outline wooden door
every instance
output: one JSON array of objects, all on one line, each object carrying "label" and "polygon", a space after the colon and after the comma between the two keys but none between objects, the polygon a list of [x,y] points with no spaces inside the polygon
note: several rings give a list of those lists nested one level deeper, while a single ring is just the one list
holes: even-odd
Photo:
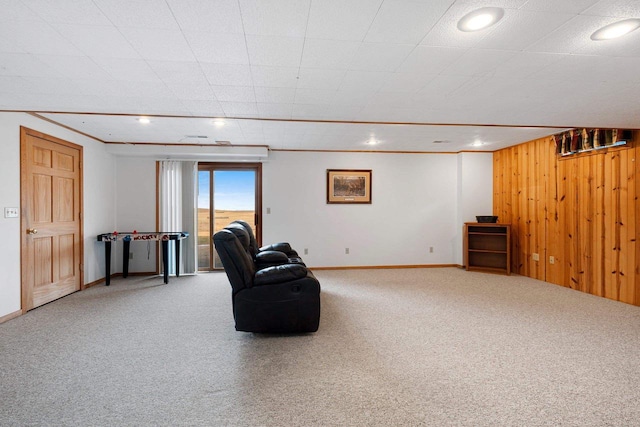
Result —
[{"label": "wooden door", "polygon": [[82,271],[81,264],[83,257],[81,229],[81,169],[82,147],[21,127],[21,224],[22,311],[24,312],[79,290],[82,283]]}]

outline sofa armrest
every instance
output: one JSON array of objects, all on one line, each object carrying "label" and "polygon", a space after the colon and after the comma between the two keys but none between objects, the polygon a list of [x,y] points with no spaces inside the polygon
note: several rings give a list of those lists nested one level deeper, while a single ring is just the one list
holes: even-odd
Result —
[{"label": "sofa armrest", "polygon": [[254,277],[253,285],[258,286],[288,282],[306,277],[308,271],[305,266],[298,264],[284,264],[270,267],[257,271]]},{"label": "sofa armrest", "polygon": [[282,243],[277,243],[265,246],[259,248],[259,252],[266,251],[276,251],[283,252],[287,254],[292,251],[292,249],[289,243],[281,242]]},{"label": "sofa armrest", "polygon": [[256,263],[273,264],[288,264],[288,258],[286,254],[280,251],[270,250],[267,250],[256,253]]}]

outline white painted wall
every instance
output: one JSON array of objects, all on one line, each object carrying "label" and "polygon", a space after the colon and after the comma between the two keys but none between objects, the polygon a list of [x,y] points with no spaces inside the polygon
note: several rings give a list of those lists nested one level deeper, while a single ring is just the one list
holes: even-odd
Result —
[{"label": "white painted wall", "polygon": [[[492,188],[492,166],[490,153],[434,154],[330,153],[303,152],[272,152],[263,167],[263,244],[288,240],[301,254],[309,266],[349,266],[462,264],[462,224],[469,215],[475,215],[491,206]],[[326,204],[326,169],[373,169],[372,205],[344,205]],[[471,200],[462,202],[458,199],[463,194],[473,193]],[[265,214],[268,207],[272,214]],[[344,254],[348,246],[350,254]],[[304,256],[304,248],[310,252]],[[428,252],[432,245],[434,253]]]},{"label": "white painted wall", "polygon": [[476,222],[476,215],[493,215],[493,153],[475,153],[467,152],[458,154],[458,209],[457,213],[459,226],[456,231],[455,264],[463,264],[463,224],[466,222]]},{"label": "white painted wall", "polygon": [[0,233],[3,239],[0,249],[0,317],[20,310],[20,218],[4,218],[4,207],[20,207],[20,126],[24,126],[83,146],[84,160],[84,204],[83,208],[84,224],[84,282],[89,283],[104,277],[104,251],[103,244],[96,241],[97,234],[113,229],[115,221],[114,157],[106,152],[104,144],[25,113],[0,113],[0,148],[2,152],[0,160]]}]

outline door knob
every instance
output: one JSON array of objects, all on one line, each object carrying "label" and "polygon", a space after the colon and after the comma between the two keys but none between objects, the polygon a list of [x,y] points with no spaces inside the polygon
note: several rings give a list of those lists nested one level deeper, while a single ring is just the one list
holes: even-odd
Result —
[{"label": "door knob", "polygon": [[27,234],[31,235],[33,234],[37,234],[37,229],[34,229],[30,228],[26,230]]}]

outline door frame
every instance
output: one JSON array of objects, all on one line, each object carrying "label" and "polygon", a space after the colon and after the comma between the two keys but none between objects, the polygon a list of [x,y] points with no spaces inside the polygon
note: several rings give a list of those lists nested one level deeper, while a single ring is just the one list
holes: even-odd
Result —
[{"label": "door frame", "polygon": [[79,150],[79,209],[80,213],[79,218],[79,269],[80,291],[85,290],[84,275],[84,219],[83,210],[84,206],[83,201],[83,146],[51,136],[20,125],[20,237],[21,289],[21,310],[22,314],[26,314],[25,305],[25,301],[27,297],[26,280],[27,273],[26,268],[27,264],[24,259],[27,245],[25,232],[27,220],[27,212],[26,208],[28,195],[27,192],[28,186],[26,173],[26,146],[27,136],[31,136],[74,149]]},{"label": "door frame", "polygon": [[[255,212],[254,216],[255,228],[255,237],[259,248],[262,243],[262,163],[258,162],[249,162],[245,163],[239,162],[198,162],[198,172],[202,165],[213,171],[218,170],[253,170],[256,172],[255,197]],[[211,223],[213,233],[213,224],[215,224],[213,204],[213,197],[210,200]],[[211,251],[210,256],[213,257],[215,248],[213,247],[213,243],[211,240]],[[210,271],[217,271],[213,267]],[[197,233],[197,220],[196,222],[196,235]],[[214,191],[212,186],[209,191]],[[212,265],[212,258],[209,263]],[[195,240],[197,246],[197,237]],[[213,175],[211,173],[211,180]],[[196,210],[197,213],[197,205]]]}]

